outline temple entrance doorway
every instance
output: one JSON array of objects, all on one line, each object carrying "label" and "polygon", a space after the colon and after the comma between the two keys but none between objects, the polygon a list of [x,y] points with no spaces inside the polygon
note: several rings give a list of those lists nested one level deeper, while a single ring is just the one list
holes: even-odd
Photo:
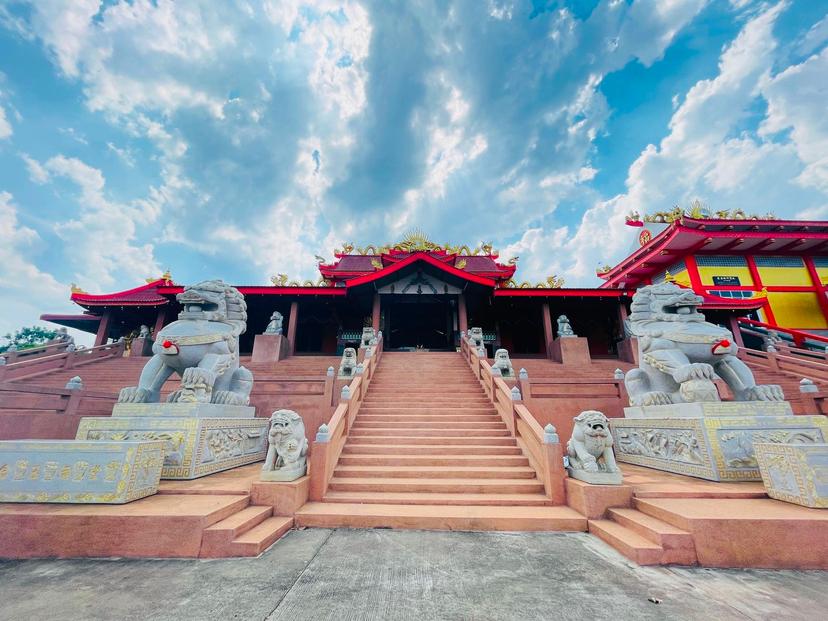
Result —
[{"label": "temple entrance doorway", "polygon": [[383,295],[381,301],[385,327],[384,335],[389,349],[408,349],[450,350],[454,339],[454,327],[456,311],[453,296],[439,295]]}]

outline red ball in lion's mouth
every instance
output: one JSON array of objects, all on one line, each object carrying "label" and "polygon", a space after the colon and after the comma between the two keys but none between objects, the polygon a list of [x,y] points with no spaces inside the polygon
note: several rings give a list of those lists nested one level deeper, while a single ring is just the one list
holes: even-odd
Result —
[{"label": "red ball in lion's mouth", "polygon": [[162,342],[162,347],[167,348],[169,348],[173,346],[173,345],[172,341],[168,340],[166,340]]}]

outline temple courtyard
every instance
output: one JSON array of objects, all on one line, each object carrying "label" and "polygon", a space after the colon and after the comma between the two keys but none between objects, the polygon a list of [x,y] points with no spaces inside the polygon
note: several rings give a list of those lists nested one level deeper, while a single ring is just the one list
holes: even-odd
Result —
[{"label": "temple courtyard", "polygon": [[36,560],[0,562],[0,619],[60,619],[64,621],[120,618],[163,619],[338,619],[522,619],[663,619],[756,620],[783,617],[789,620],[822,618],[828,602],[825,571],[749,570],[637,566],[597,538],[585,533],[518,533],[403,531],[380,529],[294,529],[258,558],[202,560]]}]

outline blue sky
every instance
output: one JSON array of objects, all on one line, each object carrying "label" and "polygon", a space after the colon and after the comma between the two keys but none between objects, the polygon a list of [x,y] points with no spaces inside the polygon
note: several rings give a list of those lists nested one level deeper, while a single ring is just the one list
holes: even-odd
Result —
[{"label": "blue sky", "polygon": [[67,299],[71,281],[94,293],[130,288],[169,268],[179,283],[217,276],[237,284],[266,283],[275,272],[316,279],[314,254],[328,257],[344,240],[360,244],[392,242],[414,226],[438,241],[472,245],[491,240],[504,258],[520,255],[518,277],[535,280],[557,272],[571,285],[596,286],[595,266],[620,259],[630,244],[623,216],[631,210],[654,211],[699,199],[714,209],[736,208],[786,217],[824,218],[828,213],[828,4],[816,1],[686,0],[458,0],[430,1],[352,0],[190,1],[0,0],[0,303],[0,333],[34,322],[41,312],[72,311]]}]

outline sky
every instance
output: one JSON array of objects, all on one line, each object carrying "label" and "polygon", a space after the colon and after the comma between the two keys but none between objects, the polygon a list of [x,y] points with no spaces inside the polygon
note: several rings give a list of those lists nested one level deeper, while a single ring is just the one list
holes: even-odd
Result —
[{"label": "sky", "polygon": [[418,227],[437,242],[470,245],[491,241],[504,259],[520,255],[517,279],[538,281],[554,272],[570,286],[598,286],[595,267],[622,259],[631,243],[626,213],[665,210],[699,200],[714,210],[740,208],[749,213],[816,219],[828,218],[828,3],[824,0],[344,0],[187,0],[35,0],[0,0],[0,334],[34,323],[42,312],[78,312],[68,300],[71,282],[94,294],[132,288],[168,269],[180,284],[218,277],[234,284],[266,284],[276,272],[302,279],[318,279],[314,254],[330,259],[343,242],[385,244]]}]

